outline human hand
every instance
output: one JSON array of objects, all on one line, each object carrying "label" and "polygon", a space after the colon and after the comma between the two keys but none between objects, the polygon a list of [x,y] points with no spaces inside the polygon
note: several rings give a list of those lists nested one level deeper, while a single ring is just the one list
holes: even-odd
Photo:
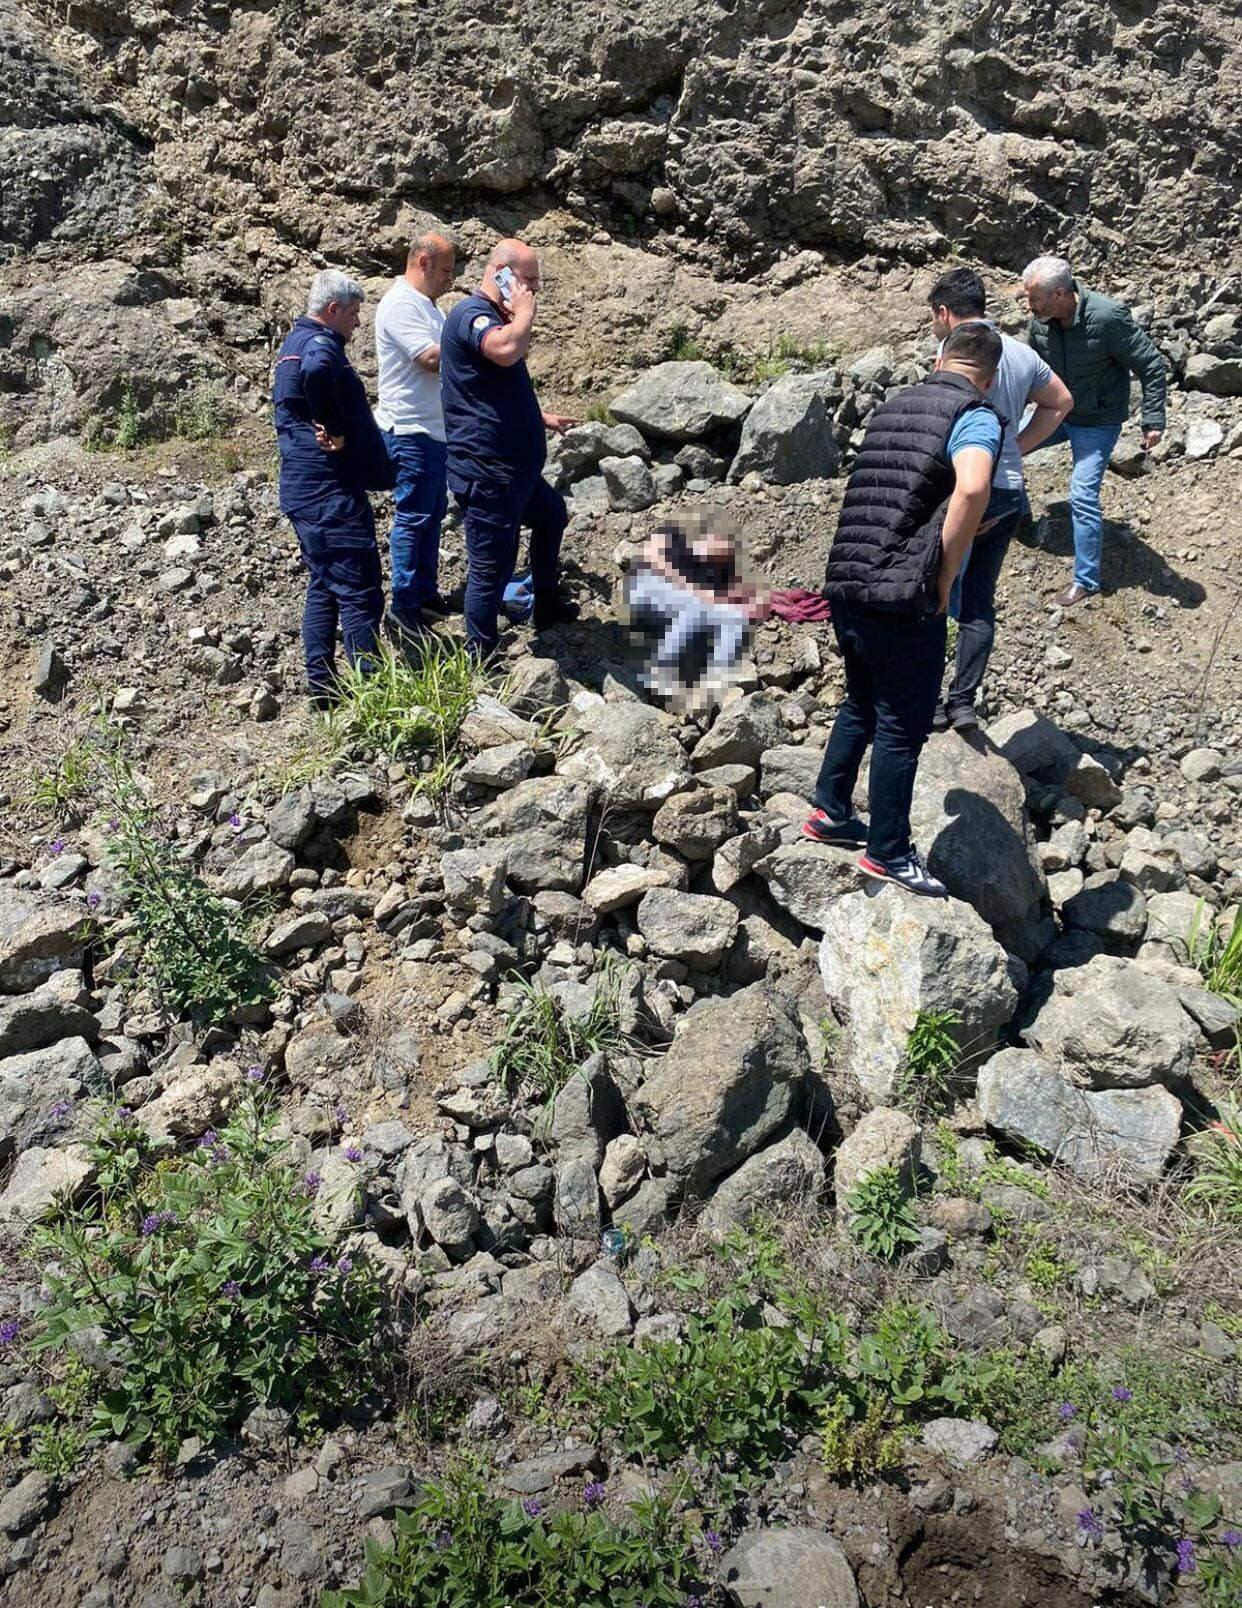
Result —
[{"label": "human hand", "polygon": [[564,434],[567,430],[576,426],[580,422],[570,417],[546,412],[542,412],[542,418],[546,429],[556,434]]},{"label": "human hand", "polygon": [[345,436],[331,436],[320,423],[315,422],[314,426],[316,443],[323,451],[333,453],[341,451],[345,444]]},{"label": "human hand", "polygon": [[1142,446],[1144,451],[1149,452],[1157,445],[1162,438],[1164,432],[1160,429],[1144,429],[1142,433]]},{"label": "human hand", "polygon": [[947,611],[955,577],[951,574],[946,574],[942,571],[937,580],[937,595],[938,599],[937,614],[943,616]]},{"label": "human hand", "polygon": [[748,620],[752,623],[758,623],[766,619],[771,611],[771,597],[767,594],[760,594],[751,599],[745,609]]},{"label": "human hand", "polygon": [[509,286],[506,300],[508,309],[512,318],[517,319],[524,314],[526,323],[533,321],[536,298],[536,293],[522,280],[515,275]]}]

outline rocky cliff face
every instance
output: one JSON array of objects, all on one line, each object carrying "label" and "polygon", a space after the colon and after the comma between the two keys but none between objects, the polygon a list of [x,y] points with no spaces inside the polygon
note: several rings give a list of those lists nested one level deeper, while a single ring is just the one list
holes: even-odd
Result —
[{"label": "rocky cliff face", "polygon": [[[2,196],[4,388],[9,427],[21,436],[80,427],[93,411],[116,402],[108,387],[126,364],[149,407],[193,374],[231,368],[260,380],[274,331],[311,263],[336,262],[376,276],[392,271],[412,227],[431,216],[453,226],[471,252],[501,229],[526,231],[558,258],[556,295],[567,313],[561,343],[566,378],[578,359],[597,369],[593,322],[623,346],[687,313],[714,317],[755,286],[788,283],[874,253],[900,267],[958,256],[1010,271],[1039,250],[1057,248],[1110,279],[1137,270],[1159,290],[1184,281],[1187,270],[1219,270],[1236,250],[1238,137],[1231,111],[1242,88],[1242,25],[1232,7],[1152,0],[1056,7],[1047,0],[951,0],[945,5],[677,1],[571,8],[538,0],[517,16],[457,0],[433,9],[400,4],[362,10],[269,0],[241,8],[210,0],[72,5],[0,2],[0,113],[7,182]],[[103,360],[63,326],[93,317],[120,326]],[[193,306],[152,320],[134,314],[188,298]],[[96,285],[82,258],[116,260]]]}]

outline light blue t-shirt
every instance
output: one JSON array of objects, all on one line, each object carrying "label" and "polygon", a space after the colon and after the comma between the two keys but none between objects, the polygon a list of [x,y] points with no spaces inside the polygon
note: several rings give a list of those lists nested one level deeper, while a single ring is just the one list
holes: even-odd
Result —
[{"label": "light blue t-shirt", "polygon": [[974,406],[958,419],[951,430],[946,443],[946,453],[950,460],[967,447],[979,447],[989,451],[995,460],[1001,449],[1002,430],[997,416],[989,409]]},{"label": "light blue t-shirt", "polygon": [[[1001,332],[1002,356],[991,387],[985,395],[1005,423],[1004,441],[992,481],[995,487],[1020,492],[1024,489],[1023,465],[1017,442],[1032,391],[1040,389],[1053,377],[1049,365],[1027,344]],[[988,319],[976,320],[993,326]]]}]

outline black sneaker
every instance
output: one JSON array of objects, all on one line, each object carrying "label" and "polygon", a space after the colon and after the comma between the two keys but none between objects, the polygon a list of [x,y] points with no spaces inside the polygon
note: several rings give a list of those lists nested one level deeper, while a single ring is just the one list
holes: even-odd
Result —
[{"label": "black sneaker", "polygon": [[882,862],[865,853],[859,858],[858,865],[865,875],[880,880],[892,882],[918,895],[933,897],[946,897],[948,890],[944,884],[929,874],[917,850],[912,848],[908,856],[887,862]]},{"label": "black sneaker", "polygon": [[801,827],[801,835],[815,842],[846,848],[861,848],[866,844],[867,828],[858,818],[852,817],[838,823],[833,823],[824,810],[817,808]]},{"label": "black sneaker", "polygon": [[937,732],[943,732],[949,728],[950,718],[943,702],[937,702],[932,722],[932,731]]},{"label": "black sneaker", "polygon": [[533,628],[536,633],[560,625],[576,622],[580,616],[580,610],[578,606],[557,592],[549,600],[536,597],[531,617]]},{"label": "black sneaker", "polygon": [[979,724],[978,719],[973,706],[965,705],[950,709],[947,713],[947,723],[954,731],[965,732],[976,730]]},{"label": "black sneaker", "polygon": [[438,592],[429,598],[422,600],[419,605],[419,613],[424,620],[441,621],[456,613],[461,612],[448,597]]}]

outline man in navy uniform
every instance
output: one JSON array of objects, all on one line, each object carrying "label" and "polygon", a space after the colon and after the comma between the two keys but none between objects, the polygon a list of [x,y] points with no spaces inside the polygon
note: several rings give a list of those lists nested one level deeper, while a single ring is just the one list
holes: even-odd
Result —
[{"label": "man in navy uniform", "polygon": [[447,443],[448,486],[463,510],[468,566],[465,606],[468,644],[479,657],[488,657],[498,646],[498,615],[504,591],[514,572],[520,527],[529,526],[535,630],[576,618],[577,610],[557,592],[560,544],[568,516],[564,500],[541,476],[546,458],[546,430],[562,433],[574,421],[541,410],[525,361],[530,346],[540,274],[537,255],[518,240],[504,240],[493,249],[480,288],[449,311],[440,341],[441,392]]},{"label": "man in navy uniform", "polygon": [[326,710],[336,697],[335,658],[338,621],[350,665],[364,664],[376,653],[385,600],[375,523],[367,492],[392,488],[393,475],[382,436],[374,420],[362,381],[348,360],[345,347],[358,327],[364,292],[358,283],[339,271],[323,270],[312,280],[305,315],[298,318],[280,350],[274,373],[273,400],[280,459],[280,507],[293,524],[309,579],[302,631],[308,685],[314,707]]}]

